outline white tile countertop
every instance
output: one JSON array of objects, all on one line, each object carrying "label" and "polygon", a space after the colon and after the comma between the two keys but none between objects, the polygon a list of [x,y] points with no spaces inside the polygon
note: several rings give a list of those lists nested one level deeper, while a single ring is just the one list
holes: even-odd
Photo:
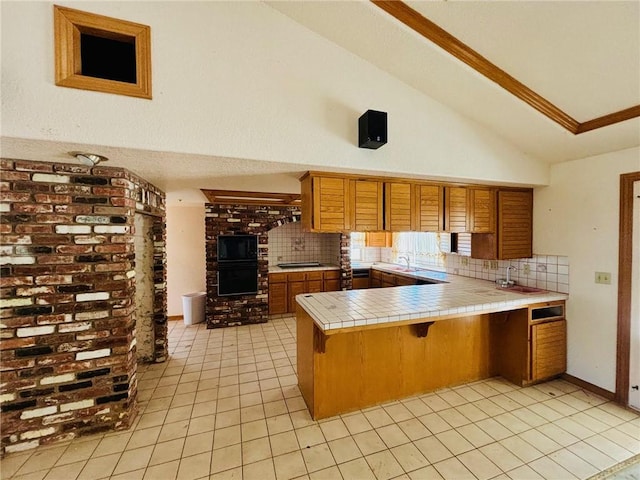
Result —
[{"label": "white tile countertop", "polygon": [[279,267],[275,265],[269,266],[268,273],[285,273],[307,271],[317,271],[336,270],[340,270],[340,266],[336,265],[328,264],[323,264],[319,266],[309,267],[291,267],[285,268]]},{"label": "white tile countertop", "polygon": [[447,283],[340,291],[297,295],[296,302],[307,311],[319,328],[327,334],[335,333],[339,330],[399,322],[406,323],[419,323],[419,319],[439,320],[439,317],[464,316],[468,314],[499,312],[523,308],[530,304],[568,299],[568,295],[549,291],[542,291],[535,293],[520,293],[499,288],[493,282],[449,274],[445,274]]}]

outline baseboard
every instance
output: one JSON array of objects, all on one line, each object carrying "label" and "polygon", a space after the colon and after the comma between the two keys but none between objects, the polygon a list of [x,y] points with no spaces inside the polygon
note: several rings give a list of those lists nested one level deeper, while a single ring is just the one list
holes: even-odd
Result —
[{"label": "baseboard", "polygon": [[170,321],[174,321],[183,320],[183,315],[175,315],[173,316],[169,316],[166,318]]},{"label": "baseboard", "polygon": [[615,393],[602,388],[566,373],[562,373],[561,378],[564,380],[575,385],[609,400],[614,401],[615,399]]}]

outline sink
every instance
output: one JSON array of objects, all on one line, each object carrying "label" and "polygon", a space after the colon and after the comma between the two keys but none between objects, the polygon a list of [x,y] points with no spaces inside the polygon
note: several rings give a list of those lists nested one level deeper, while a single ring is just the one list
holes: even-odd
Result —
[{"label": "sink", "polygon": [[533,287],[523,286],[519,285],[515,285],[507,288],[502,288],[498,287],[499,289],[509,291],[520,293],[527,294],[539,293],[546,292],[546,290]]},{"label": "sink", "polygon": [[416,272],[417,270],[416,268],[412,267],[407,268],[407,267],[394,266],[392,267],[382,267],[385,269],[401,272]]}]

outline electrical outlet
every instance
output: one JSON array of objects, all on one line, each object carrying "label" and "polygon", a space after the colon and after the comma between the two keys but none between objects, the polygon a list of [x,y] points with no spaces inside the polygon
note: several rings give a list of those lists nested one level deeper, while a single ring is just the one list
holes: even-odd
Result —
[{"label": "electrical outlet", "polygon": [[611,273],[609,272],[595,272],[595,283],[598,284],[611,284]]},{"label": "electrical outlet", "polygon": [[462,257],[461,260],[461,265],[463,266],[467,266],[468,264],[468,258],[466,257]]},{"label": "electrical outlet", "polygon": [[489,262],[488,260],[484,260],[482,266],[483,269],[488,269],[489,267]]},{"label": "electrical outlet", "polygon": [[497,270],[498,268],[498,261],[496,260],[494,260],[490,262],[490,268],[493,270]]},{"label": "electrical outlet", "polygon": [[524,275],[529,275],[530,273],[530,266],[528,263],[523,265],[523,271]]}]

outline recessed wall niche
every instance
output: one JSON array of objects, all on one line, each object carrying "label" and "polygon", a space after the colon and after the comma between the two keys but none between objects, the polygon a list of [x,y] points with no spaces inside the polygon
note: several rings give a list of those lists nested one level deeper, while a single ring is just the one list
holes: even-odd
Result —
[{"label": "recessed wall niche", "polygon": [[54,5],[55,65],[56,85],[68,87],[151,99],[151,86],[150,27],[131,22]]}]

